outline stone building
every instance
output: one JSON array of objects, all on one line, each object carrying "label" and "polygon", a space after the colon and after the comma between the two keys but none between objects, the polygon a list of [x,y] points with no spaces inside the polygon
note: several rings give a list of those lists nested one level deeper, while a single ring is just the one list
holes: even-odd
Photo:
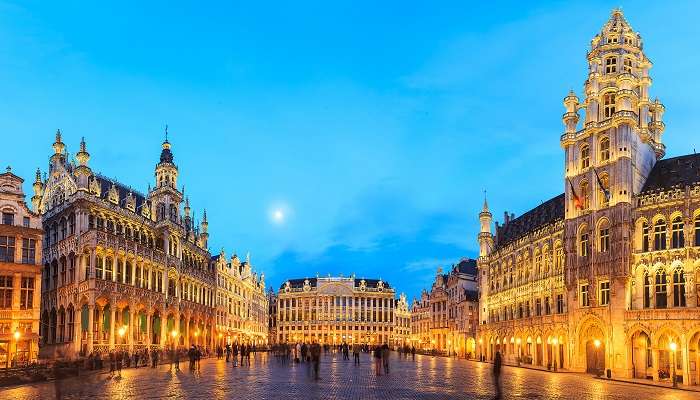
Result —
[{"label": "stone building", "polygon": [[223,249],[220,254],[212,257],[212,263],[217,275],[216,326],[220,345],[237,343],[244,344],[266,345],[268,341],[268,300],[265,291],[264,273],[259,275],[253,271],[249,256],[242,263],[235,253],[227,263]]},{"label": "stone building", "polygon": [[431,349],[430,328],[430,320],[431,316],[430,309],[430,296],[426,289],[422,289],[420,299],[414,299],[411,309],[411,344],[418,349],[425,351]]},{"label": "stone building", "polygon": [[39,331],[42,247],[43,235],[40,215],[33,212],[27,207],[22,187],[23,179],[13,174],[9,166],[4,174],[0,174],[0,369],[16,366],[20,366],[36,361],[39,349]]},{"label": "stone building", "polygon": [[[491,234],[492,216],[486,203],[479,217],[481,221],[479,271],[481,297],[479,334],[480,352],[489,359],[498,350],[509,360],[595,373],[609,369],[613,376],[668,380],[675,369],[677,381],[696,385],[700,379],[700,315],[697,284],[700,273],[700,156],[693,154],[664,160],[665,147],[660,139],[664,130],[662,103],[649,97],[651,63],[644,53],[641,36],[632,29],[619,9],[614,11],[600,33],[593,38],[588,56],[589,71],[584,87],[585,98],[582,103],[572,91],[564,100],[562,147],[564,151],[564,193],[515,218],[507,214],[503,226],[496,225],[495,235]],[[584,121],[579,127],[579,113],[583,113]]]},{"label": "stone building", "polygon": [[278,304],[277,300],[277,296],[273,288],[270,288],[267,295],[268,309],[268,344],[277,344],[277,308]]},{"label": "stone building", "polygon": [[[54,153],[50,158],[48,176],[42,180],[38,171],[32,201],[34,211],[41,214],[45,231],[42,300],[41,334],[45,357],[71,357],[79,353],[104,352],[114,349],[136,350],[195,344],[213,346],[216,337],[217,281],[219,273],[211,259],[207,246],[209,237],[206,210],[202,215],[201,223],[196,223],[183,189],[178,189],[178,171],[167,135],[162,147],[159,162],[155,165],[155,185],[143,194],[128,186],[93,171],[88,164],[90,158],[85,141],[81,142],[74,159],[70,159],[59,130],[53,145]],[[264,308],[253,313],[258,320],[258,313],[268,311]],[[247,309],[237,315],[252,315]]]},{"label": "stone building", "polygon": [[375,279],[357,279],[353,277],[319,277],[313,278],[287,280],[278,291],[277,324],[277,343],[308,342],[317,341],[322,344],[329,344],[333,345],[347,343],[375,344],[392,343],[395,325],[395,291],[387,282]]},{"label": "stone building", "polygon": [[394,331],[391,339],[391,345],[394,347],[404,346],[410,344],[411,332],[411,312],[405,294],[402,292],[398,299],[395,300],[394,313]]}]

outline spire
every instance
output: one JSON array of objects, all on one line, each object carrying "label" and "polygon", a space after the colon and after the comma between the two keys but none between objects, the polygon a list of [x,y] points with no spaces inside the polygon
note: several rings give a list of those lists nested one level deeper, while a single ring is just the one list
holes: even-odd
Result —
[{"label": "spire", "polygon": [[186,197],[185,200],[185,204],[184,208],[185,218],[190,218],[190,210],[191,210],[188,197]]},{"label": "spire", "polygon": [[36,184],[37,183],[41,184],[42,183],[41,174],[40,168],[37,168],[35,175],[35,179],[34,183]]},{"label": "spire", "polygon": [[160,164],[167,163],[173,164],[173,157],[174,159],[171,149],[171,145],[168,139],[168,125],[166,125],[165,130],[165,139],[162,145],[162,151],[160,157]]},{"label": "spire", "polygon": [[484,190],[484,200],[482,209],[482,213],[489,213],[489,209],[487,201],[486,190]]},{"label": "spire", "polygon": [[80,149],[78,153],[76,153],[76,158],[80,166],[86,166],[90,158],[90,154],[87,152],[86,147],[86,143],[84,137],[82,137],[81,140],[80,145]]},{"label": "spire", "polygon": [[52,147],[54,148],[55,154],[63,154],[63,153],[65,149],[65,145],[62,141],[62,134],[60,130],[61,129],[57,129],[55,137],[55,141]]}]

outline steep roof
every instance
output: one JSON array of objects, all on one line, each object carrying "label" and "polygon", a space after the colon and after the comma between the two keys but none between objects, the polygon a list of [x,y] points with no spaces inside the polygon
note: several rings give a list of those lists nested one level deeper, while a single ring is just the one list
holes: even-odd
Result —
[{"label": "steep roof", "polygon": [[641,192],[643,193],[664,190],[674,187],[683,187],[698,183],[700,182],[700,154],[691,154],[672,158],[659,160],[655,165],[648,177]]},{"label": "steep roof", "polygon": [[455,266],[458,272],[473,275],[477,275],[477,263],[475,259],[464,258]]},{"label": "steep roof", "polygon": [[496,234],[496,247],[500,248],[526,235],[527,234],[544,226],[555,222],[559,220],[563,220],[565,215],[564,210],[565,197],[563,193],[555,197],[528,211],[519,217],[512,220],[506,224],[498,227]]},{"label": "steep roof", "polygon": [[113,183],[117,190],[119,198],[119,207],[126,208],[126,198],[131,191],[135,199],[135,210],[139,211],[146,200],[145,196],[141,193],[121,183],[99,174],[94,174],[94,178],[100,184],[101,198],[106,199],[108,198],[108,193]]}]

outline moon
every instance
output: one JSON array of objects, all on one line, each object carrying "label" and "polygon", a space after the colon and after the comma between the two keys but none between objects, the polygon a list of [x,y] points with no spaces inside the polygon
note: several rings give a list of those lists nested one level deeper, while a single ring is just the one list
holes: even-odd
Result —
[{"label": "moon", "polygon": [[280,209],[278,209],[273,212],[273,218],[275,222],[280,223],[284,221],[284,212]]}]

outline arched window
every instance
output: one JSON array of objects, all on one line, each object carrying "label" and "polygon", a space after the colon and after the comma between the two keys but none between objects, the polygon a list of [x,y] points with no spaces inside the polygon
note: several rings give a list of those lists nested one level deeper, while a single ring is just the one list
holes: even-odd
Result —
[{"label": "arched window", "polygon": [[610,226],[609,221],[606,219],[599,224],[598,231],[598,252],[608,252],[610,248]]},{"label": "arched window", "polygon": [[608,74],[617,72],[617,58],[615,57],[609,57],[605,59],[605,73]]},{"label": "arched window", "polygon": [[589,167],[590,165],[590,149],[588,145],[583,145],[580,150],[581,156],[581,168],[584,169]]},{"label": "arched window", "polygon": [[651,306],[651,295],[652,287],[651,278],[647,270],[644,273],[644,295],[643,304],[644,308],[650,308]]},{"label": "arched window", "polygon": [[694,227],[695,235],[695,246],[700,246],[700,215],[699,215],[695,217]]},{"label": "arched window", "polygon": [[604,109],[603,107],[604,118],[611,118],[615,112],[616,111],[615,106],[616,102],[614,93],[608,93],[603,96],[603,103]]},{"label": "arched window", "polygon": [[671,243],[671,248],[680,248],[684,247],[684,234],[683,232],[684,224],[681,216],[677,216],[672,220],[671,232],[672,236]]},{"label": "arched window", "polygon": [[602,161],[606,161],[610,159],[610,142],[609,138],[605,137],[600,142],[600,160]]},{"label": "arched window", "polygon": [[674,269],[673,278],[673,303],[674,307],[686,307],[685,286],[685,279],[684,272],[681,267]]},{"label": "arched window", "polygon": [[656,251],[661,250],[665,250],[667,246],[666,243],[666,237],[667,233],[665,220],[659,218],[654,226],[654,250]]},{"label": "arched window", "polygon": [[582,210],[586,210],[589,209],[590,205],[590,194],[589,185],[587,181],[583,181],[580,185],[580,190],[579,197],[580,195],[581,206]]},{"label": "arched window", "polygon": [[663,268],[659,268],[656,273],[655,280],[655,308],[667,308],[667,277],[665,272]]},{"label": "arched window", "polygon": [[643,252],[648,252],[649,250],[649,226],[648,224],[645,220],[642,224],[642,242],[641,247]]},{"label": "arched window", "polygon": [[580,228],[579,239],[579,256],[585,257],[588,256],[589,242],[589,234],[586,226],[584,224],[584,226]]}]

